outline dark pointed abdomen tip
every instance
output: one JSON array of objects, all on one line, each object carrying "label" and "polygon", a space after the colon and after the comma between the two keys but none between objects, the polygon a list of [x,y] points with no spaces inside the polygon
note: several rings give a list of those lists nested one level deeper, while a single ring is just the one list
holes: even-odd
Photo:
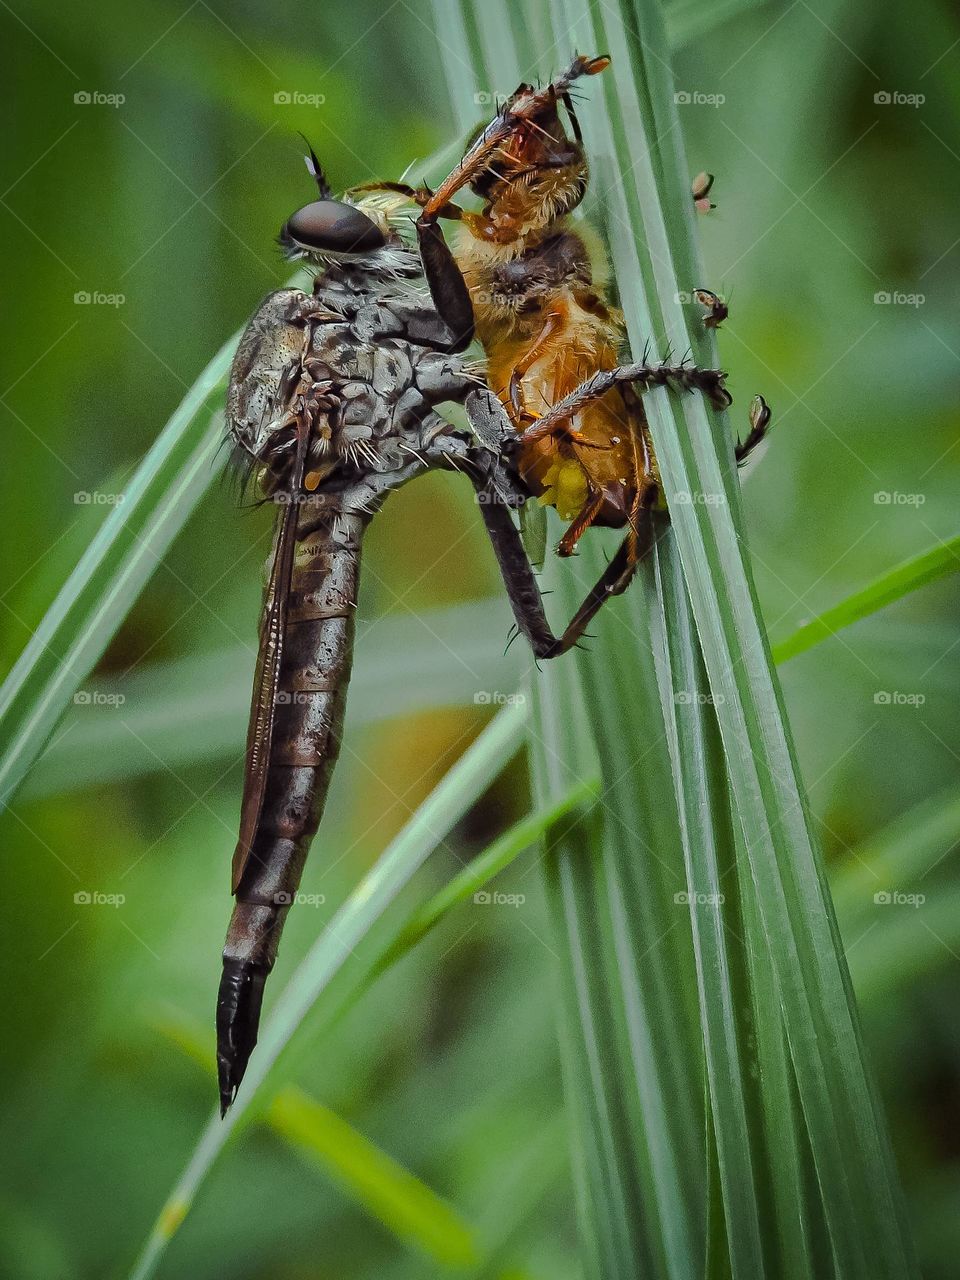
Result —
[{"label": "dark pointed abdomen tip", "polygon": [[217,1056],[221,1117],[225,1115],[235,1098],[257,1039],[264,985],[268,971],[262,966],[238,959],[225,957],[217,1004]]}]

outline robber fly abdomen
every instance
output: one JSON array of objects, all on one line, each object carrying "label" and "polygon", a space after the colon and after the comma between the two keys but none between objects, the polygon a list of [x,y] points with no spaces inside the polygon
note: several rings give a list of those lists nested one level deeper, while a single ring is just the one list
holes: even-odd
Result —
[{"label": "robber fly abdomen", "polygon": [[234,889],[237,899],[223,954],[224,972],[218,1006],[218,1035],[222,1085],[235,1092],[254,1044],[265,980],[274,963],[285,917],[296,896],[310,843],[319,823],[340,746],[353,647],[353,633],[360,564],[360,542],[367,518],[359,512],[337,516],[335,529],[324,525],[298,540],[287,603],[283,649],[275,695],[274,720],[261,807],[249,851],[239,844],[235,858]]}]

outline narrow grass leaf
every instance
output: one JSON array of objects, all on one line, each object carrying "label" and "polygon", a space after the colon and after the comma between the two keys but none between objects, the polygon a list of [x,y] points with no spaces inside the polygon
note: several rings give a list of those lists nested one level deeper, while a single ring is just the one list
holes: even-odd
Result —
[{"label": "narrow grass leaf", "polygon": [[42,749],[73,694],[104,651],[137,596],[216,475],[215,463],[223,434],[222,417],[204,410],[212,396],[220,401],[237,335],[224,345],[196,381],[128,483],[123,501],[112,508],[0,689],[0,719],[4,725],[0,749],[0,798],[7,802]]},{"label": "narrow grass leaf", "polygon": [[774,662],[783,663],[830,638],[838,631],[880,610],[926,585],[960,571],[960,534],[892,569],[839,603],[802,625],[792,634],[772,647]]},{"label": "narrow grass leaf", "polygon": [[[300,1156],[319,1168],[342,1188],[347,1195],[390,1230],[399,1240],[418,1249],[442,1265],[466,1268],[478,1261],[473,1230],[448,1202],[337,1114],[294,1085],[280,1088],[265,1108],[263,1122]],[[215,1056],[206,1046],[203,1030],[173,1011],[155,1020],[156,1029],[204,1069],[212,1082],[216,1079]]]},{"label": "narrow grass leaf", "polygon": [[523,743],[528,712],[523,703],[504,707],[436,787],[369,872],[341,906],[294,973],[269,1016],[247,1070],[242,1090],[223,1121],[215,1111],[148,1237],[130,1274],[132,1280],[144,1280],[153,1275],[170,1241],[188,1213],[202,1184],[233,1134],[268,1105],[264,1085],[278,1059],[356,946],[367,936],[409,880],[456,821],[485,790]]},{"label": "narrow grass leaf", "polygon": [[474,1232],[451,1205],[335,1113],[294,1086],[286,1086],[272,1099],[265,1115],[271,1127],[291,1142],[294,1149],[317,1163],[400,1240],[415,1247],[443,1267],[468,1268],[479,1260]]},{"label": "narrow grass leaf", "polygon": [[415,912],[378,963],[378,971],[387,968],[416,945],[454,908],[467,902],[526,850],[549,834],[562,818],[596,799],[598,787],[595,781],[576,785],[561,799],[527,816],[509,828],[496,840],[474,858],[424,905]]},{"label": "narrow grass leaf", "polygon": [[[646,396],[647,409],[727,758],[730,779],[759,905],[834,1248],[845,1275],[879,1278],[917,1274],[884,1119],[865,1065],[858,1022],[818,851],[809,829],[806,808],[746,559],[731,440],[725,421],[712,423],[698,397]],[[657,0],[619,0],[592,10],[614,60],[606,97],[620,164],[636,216],[633,236],[619,236],[616,246],[648,280],[647,299],[656,303],[655,333],[663,333],[675,351],[692,346],[695,358],[710,354],[702,334],[690,331],[679,300],[698,278],[693,232],[694,218],[660,6]],[[622,295],[634,350],[647,338],[632,293]],[[650,261],[639,261],[634,246],[646,241]]]}]

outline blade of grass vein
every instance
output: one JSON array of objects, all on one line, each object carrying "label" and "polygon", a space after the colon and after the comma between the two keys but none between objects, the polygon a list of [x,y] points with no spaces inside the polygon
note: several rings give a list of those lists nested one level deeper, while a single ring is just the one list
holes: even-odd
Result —
[{"label": "blade of grass vein", "polygon": [[223,420],[217,415],[202,421],[202,409],[213,394],[221,395],[237,334],[217,354],[192,387],[132,477],[121,502],[111,510],[0,689],[0,713],[6,726],[0,764],[0,795],[7,802],[44,745],[77,686],[100,657],[132,603],[215,476]]},{"label": "blade of grass vein", "polygon": [[509,5],[503,0],[488,0],[482,12],[474,4],[473,11],[481,62],[486,71],[487,83],[495,93],[503,93],[505,89],[501,82],[505,77],[508,82],[507,92],[512,92],[522,77],[522,61],[525,51],[521,50],[512,34]]},{"label": "blade of grass vein", "polygon": [[[884,1120],[866,1069],[855,1009],[817,851],[808,828],[805,805],[739,533],[741,518],[728,436],[715,439],[703,405],[691,396],[680,406],[665,394],[647,396],[647,408],[719,720],[751,869],[758,886],[764,931],[777,977],[785,1022],[835,1250],[850,1276],[902,1276],[916,1273]],[[652,51],[666,49],[659,8],[654,0],[603,4],[607,46],[624,68],[608,91],[608,105],[621,155],[636,153],[638,136],[655,145],[657,118],[676,117],[669,63]],[[635,240],[646,239],[651,251],[653,298],[658,299],[661,324],[675,349],[684,349],[689,337],[677,299],[682,289],[675,262],[692,257],[692,214],[686,197],[689,179],[675,149],[660,151],[661,174],[644,152],[636,161],[628,184],[640,214]],[[623,298],[633,344],[642,337],[630,299]],[[658,106],[653,118],[632,86],[642,83]],[[713,502],[688,500],[698,494],[712,495]]]},{"label": "blade of grass vein", "polygon": [[[834,1273],[833,1260],[813,1168],[813,1164],[782,1020],[778,991],[768,958],[753,878],[745,875],[738,880],[745,938],[748,944],[749,992],[753,1038],[754,1085],[760,1102],[765,1140],[758,1171],[769,1190],[775,1218],[774,1253],[770,1259],[772,1274],[830,1280]],[[738,842],[738,857],[746,857],[741,838]]]},{"label": "blade of grass vein", "polygon": [[[581,1193],[585,1243],[592,1249],[592,1276],[694,1275],[701,1266],[704,1225],[702,1067],[696,1037],[695,991],[688,915],[673,899],[684,883],[669,769],[652,662],[638,641],[632,605],[642,613],[647,586],[641,580],[622,601],[607,606],[595,623],[591,652],[545,670],[538,683],[540,725],[531,748],[540,795],[580,767],[577,738],[594,741],[605,786],[600,805],[602,830],[586,826],[549,845],[548,878],[559,937],[566,942],[561,986],[566,1017],[561,1021],[570,1103],[580,1113]],[[569,608],[578,589],[567,570],[550,563],[547,578],[559,611]],[[598,574],[604,560],[596,543],[580,551],[585,578]]]},{"label": "blade of grass vein", "polygon": [[[477,99],[480,88],[463,7],[460,0],[434,0],[432,7],[437,39],[442,54],[440,61],[444,72],[450,104],[456,120],[457,131],[464,138],[476,122],[475,115],[479,114]],[[469,96],[465,91],[465,77],[469,77]]]},{"label": "blade of grass vein", "polygon": [[[453,1206],[344,1119],[296,1086],[288,1085],[278,1090],[264,1109],[263,1122],[301,1158],[318,1167],[348,1195],[403,1242],[420,1250],[442,1265],[466,1268],[478,1261],[473,1229],[456,1211]],[[212,1082],[216,1080],[215,1056],[207,1047],[205,1031],[174,1011],[154,1021],[159,1032],[202,1068]]]},{"label": "blade of grass vein", "polygon": [[262,1086],[285,1048],[333,977],[441,839],[485,789],[522,745],[528,716],[524,703],[504,707],[443,779],[340,908],[296,970],[275,1005],[248,1066],[243,1088],[223,1122],[215,1111],[179,1180],[161,1211],[130,1274],[132,1280],[144,1280],[154,1274],[168,1243],[188,1212],[199,1189],[229,1139],[241,1124],[248,1123],[262,1102]]},{"label": "blade of grass vein", "polygon": [[[598,857],[601,820],[596,808],[559,833],[545,846],[546,879],[558,925],[556,935],[569,941],[562,951],[560,1036],[566,1096],[571,1122],[571,1146],[586,1275],[625,1276],[636,1250],[632,1240],[635,1203],[630,1174],[621,1156],[623,1127],[620,1099],[608,1088],[600,1065],[614,1052],[597,961],[587,944],[587,922],[580,922],[581,900],[575,882],[578,870],[588,876]],[[574,671],[551,664],[539,676],[533,704],[533,730],[530,757],[534,791],[539,803],[547,804],[566,793],[572,782],[596,770],[595,756],[588,735],[576,736],[570,728],[583,723],[582,698]]]},{"label": "blade of grass vein", "polygon": [[838,630],[872,614],[921,587],[960,570],[960,534],[888,571],[874,581],[800,627],[791,635],[773,646],[773,660],[781,664],[833,636]]},{"label": "blade of grass vein", "polygon": [[[744,1279],[764,1276],[764,1245],[769,1266],[775,1258],[774,1224],[759,1193],[753,1149],[761,1146],[760,1120],[749,1087],[749,984],[737,890],[737,860],[724,755],[697,637],[694,631],[673,534],[659,540],[654,555],[660,606],[650,613],[657,642],[653,648],[662,666],[661,699],[672,756],[696,962],[701,1029],[705,1049],[711,1118],[732,1276]],[[719,1223],[711,1231],[711,1248],[719,1235]]]}]

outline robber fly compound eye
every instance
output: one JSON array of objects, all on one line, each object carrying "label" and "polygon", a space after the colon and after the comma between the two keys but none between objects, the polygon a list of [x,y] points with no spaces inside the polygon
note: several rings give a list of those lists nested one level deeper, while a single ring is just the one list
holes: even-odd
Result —
[{"label": "robber fly compound eye", "polygon": [[321,252],[363,254],[382,248],[386,243],[385,236],[378,226],[360,210],[349,204],[334,200],[320,200],[311,203],[296,211],[285,224],[281,237],[305,249]]}]

